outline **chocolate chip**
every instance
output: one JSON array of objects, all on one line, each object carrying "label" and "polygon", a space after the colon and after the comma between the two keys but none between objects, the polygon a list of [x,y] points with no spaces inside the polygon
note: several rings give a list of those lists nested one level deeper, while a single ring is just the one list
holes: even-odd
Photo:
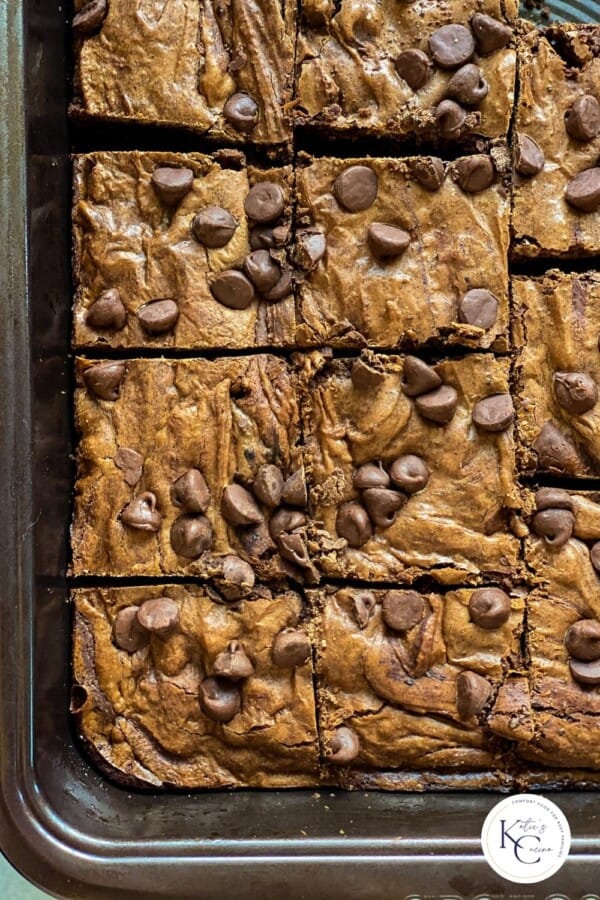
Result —
[{"label": "chocolate chip", "polygon": [[267,181],[257,183],[251,187],[244,203],[244,207],[248,217],[254,221],[262,224],[274,221],[285,211],[285,198],[283,190],[279,184]]},{"label": "chocolate chip", "polygon": [[352,366],[351,377],[354,388],[358,390],[365,390],[378,387],[385,379],[385,373],[378,370],[368,364],[365,360],[357,359]]},{"label": "chocolate chip", "polygon": [[171,299],[153,300],[136,311],[138,319],[146,331],[152,334],[161,334],[167,332],[175,326],[179,316],[179,310],[177,304]]},{"label": "chocolate chip", "polygon": [[266,525],[264,521],[241,529],[238,535],[239,542],[243,550],[254,559],[258,559],[274,549],[274,545]]},{"label": "chocolate chip", "polygon": [[90,327],[100,330],[120,330],[126,325],[127,315],[126,309],[121,299],[119,292],[115,287],[102,293],[91,305],[88,310],[85,318],[86,324]]},{"label": "chocolate chip", "polygon": [[211,292],[217,301],[229,308],[242,310],[247,308],[254,298],[254,289],[252,284],[243,273],[233,269],[229,269],[222,272],[214,279],[210,285]]},{"label": "chocolate chip", "polygon": [[393,483],[406,493],[411,494],[421,491],[427,486],[430,476],[430,470],[422,458],[413,454],[407,454],[397,458],[392,464],[389,469],[389,474]]},{"label": "chocolate chip", "polygon": [[483,75],[482,71],[477,65],[469,63],[458,70],[451,78],[446,87],[446,96],[457,101],[464,106],[475,106],[480,104],[485,98],[489,91],[489,86]]},{"label": "chocolate chip", "polygon": [[456,390],[452,387],[447,385],[443,385],[437,389],[427,394],[422,395],[416,398],[415,405],[419,413],[425,418],[438,424],[446,424],[450,422],[455,414],[458,402],[458,396]]},{"label": "chocolate chip", "polygon": [[145,630],[158,636],[164,638],[174,631],[179,622],[179,608],[176,602],[167,597],[159,597],[146,600],[138,609],[138,621]]},{"label": "chocolate chip", "polygon": [[226,102],[223,108],[223,114],[229,125],[237,131],[249,133],[253,130],[258,121],[259,109],[257,104],[253,97],[244,93],[234,93]]},{"label": "chocolate chip", "polygon": [[114,462],[117,467],[123,471],[126,483],[132,487],[138,482],[142,475],[144,459],[142,455],[133,449],[123,447],[118,449],[114,457]]},{"label": "chocolate chip", "polygon": [[413,178],[422,186],[430,191],[435,191],[440,188],[444,180],[445,174],[444,163],[439,157],[419,157],[408,161],[409,170]]},{"label": "chocolate chip", "polygon": [[351,762],[357,758],[360,752],[360,744],[358,736],[354,730],[346,726],[342,726],[337,728],[328,743],[328,760],[339,765],[344,765]]},{"label": "chocolate chip", "polygon": [[170,493],[171,500],[175,506],[184,508],[188,513],[204,513],[208,507],[210,499],[210,493],[202,473],[194,468],[187,471],[176,479],[171,486]]},{"label": "chocolate chip", "polygon": [[263,299],[270,302],[277,301],[282,299],[290,294],[292,286],[292,275],[289,267],[284,267],[281,272],[280,278],[273,287],[268,290],[263,290],[262,295]]},{"label": "chocolate chip", "polygon": [[476,426],[483,431],[494,433],[506,430],[511,424],[514,418],[514,407],[510,393],[497,393],[489,396],[477,402],[474,407],[472,417]]},{"label": "chocolate chip", "polygon": [[83,379],[88,390],[101,400],[114,401],[119,397],[121,384],[126,373],[126,365],[124,362],[110,361],[92,365],[83,372]]},{"label": "chocolate chip", "polygon": [[594,380],[587,373],[569,372],[555,372],[553,378],[554,391],[556,399],[560,406],[570,414],[581,415],[593,408],[598,400],[598,389]]},{"label": "chocolate chip", "polygon": [[507,622],[511,613],[511,601],[509,596],[503,591],[497,588],[481,588],[473,591],[469,601],[469,611],[471,620],[480,627],[487,630],[495,630]]},{"label": "chocolate chip", "polygon": [[241,710],[241,696],[238,688],[227,679],[211,676],[202,681],[199,692],[200,705],[206,716],[213,720],[220,722],[228,722]]},{"label": "chocolate chip", "polygon": [[348,544],[353,547],[360,547],[369,541],[373,534],[373,529],[368,515],[364,507],[355,501],[351,501],[341,505],[338,511],[336,519],[336,529],[338,534],[347,540]]},{"label": "chocolate chip", "polygon": [[253,491],[258,500],[270,508],[276,508],[281,502],[284,480],[281,470],[276,465],[266,464],[259,468],[253,483]]},{"label": "chocolate chip", "polygon": [[410,244],[411,238],[409,233],[398,227],[389,225],[382,223],[374,223],[369,226],[368,233],[368,242],[372,253],[378,259],[383,259],[396,257],[403,253]]},{"label": "chocolate chip", "polygon": [[355,165],[347,168],[338,175],[333,184],[333,192],[339,204],[346,210],[350,212],[362,211],[370,207],[376,199],[378,191],[378,178],[375,172],[369,167],[362,165]]},{"label": "chocolate chip", "polygon": [[396,70],[398,74],[409,86],[414,92],[422,87],[429,79],[431,75],[433,67],[432,62],[425,52],[419,49],[414,48],[403,51],[399,54],[395,61]]},{"label": "chocolate chip", "polygon": [[492,687],[486,679],[472,671],[462,671],[456,679],[457,705],[458,714],[461,719],[467,720],[479,714],[482,710],[492,693]]},{"label": "chocolate chip", "polygon": [[600,541],[596,541],[590,549],[590,559],[594,569],[598,572],[600,572]]},{"label": "chocolate chip", "polygon": [[295,668],[305,663],[311,655],[311,647],[309,639],[304,631],[297,629],[287,629],[280,632],[275,639],[272,648],[272,657],[274,664],[282,668]]},{"label": "chocolate chip", "polygon": [[312,567],[304,537],[300,534],[295,533],[289,534],[284,532],[279,535],[278,544],[281,556],[285,559],[291,562],[300,568],[305,569]]},{"label": "chocolate chip", "polygon": [[515,170],[521,175],[525,177],[531,177],[537,174],[543,169],[545,162],[545,157],[543,152],[535,140],[527,135],[521,133],[517,133],[515,152]]},{"label": "chocolate chip", "polygon": [[306,515],[299,510],[283,508],[278,509],[274,514],[269,521],[269,531],[274,540],[277,540],[283,532],[290,532],[306,524]]},{"label": "chocolate chip", "polygon": [[221,504],[221,512],[228,523],[235,525],[250,525],[260,523],[263,519],[263,515],[256,503],[254,498],[250,492],[240,485],[236,484],[231,484],[224,489]]},{"label": "chocolate chip", "polygon": [[491,186],[495,177],[495,169],[490,157],[482,154],[461,158],[451,165],[451,177],[463,191],[470,193],[476,193],[484,190]]},{"label": "chocolate chip", "polygon": [[247,64],[247,56],[245,52],[239,48],[236,48],[235,52],[231,55],[227,70],[231,73],[241,70]]},{"label": "chocolate chip", "polygon": [[533,446],[538,458],[538,469],[554,471],[564,474],[576,474],[579,464],[578,454],[573,444],[556,426],[553,422],[546,422],[534,442]]},{"label": "chocolate chip", "polygon": [[467,113],[460,105],[453,100],[445,99],[438,104],[435,111],[435,118],[437,128],[442,137],[449,138],[454,138],[459,135],[467,119]]},{"label": "chocolate chip", "polygon": [[579,661],[581,660],[569,659],[569,668],[574,679],[583,684],[590,685],[595,685],[600,684],[600,660],[596,660],[589,662]]},{"label": "chocolate chip", "polygon": [[173,551],[179,556],[189,559],[195,559],[201,556],[211,546],[212,538],[212,528],[208,519],[203,515],[183,514],[176,519],[171,526],[170,533],[170,541]]},{"label": "chocolate chip", "polygon": [[404,632],[415,626],[422,620],[425,613],[425,604],[421,595],[414,591],[408,590],[389,590],[384,596],[382,604],[382,618],[386,625],[394,631]]},{"label": "chocolate chip", "polygon": [[505,46],[510,42],[513,36],[512,29],[503,23],[492,17],[481,13],[475,13],[471,19],[471,27],[474,34],[479,52],[483,54],[488,54]]},{"label": "chocolate chip", "polygon": [[160,529],[161,521],[161,516],[157,508],[157,500],[155,494],[151,492],[143,492],[129,502],[122,511],[120,517],[122,522],[127,526],[134,529],[145,531],[156,532]]},{"label": "chocolate chip", "polygon": [[390,478],[383,468],[381,461],[362,464],[355,472],[353,476],[353,487],[357,490],[361,490],[371,488],[387,488],[390,484]]},{"label": "chocolate chip", "polygon": [[433,59],[438,66],[445,69],[455,69],[468,62],[475,52],[475,42],[471,30],[460,24],[449,24],[443,26],[431,35],[429,39],[429,46]]},{"label": "chocolate chip", "polygon": [[589,619],[582,619],[570,626],[565,635],[565,645],[569,654],[579,660],[588,662],[600,659],[600,621]]},{"label": "chocolate chip", "polygon": [[354,593],[352,599],[352,606],[354,617],[360,629],[364,629],[372,617],[376,607],[377,603],[375,595],[369,591],[360,591]]},{"label": "chocolate chip", "polygon": [[254,226],[250,231],[249,240],[250,246],[252,250],[265,249],[270,249],[275,248],[276,244],[273,227],[268,226]]},{"label": "chocolate chip", "polygon": [[565,490],[557,488],[546,488],[537,489],[535,496],[536,509],[539,511],[547,509],[562,509],[573,510],[573,500],[569,493]]},{"label": "chocolate chip", "polygon": [[218,580],[218,584],[220,592],[226,599],[231,601],[241,599],[251,591],[255,584],[255,576],[254,571],[249,563],[234,555],[228,555],[222,559],[222,577]]},{"label": "chocolate chip", "polygon": [[218,654],[215,660],[213,668],[214,674],[235,682],[249,677],[254,674],[254,666],[246,653],[242,643],[236,640],[228,642],[227,649]]},{"label": "chocolate chip", "polygon": [[113,622],[112,631],[112,637],[113,641],[117,647],[130,653],[133,653],[147,645],[149,641],[149,635],[144,630],[138,620],[138,606],[134,606],[136,605],[123,608],[118,612]]},{"label": "chocolate chip", "polygon": [[308,501],[306,483],[304,472],[302,468],[297,470],[287,478],[284,484],[282,492],[282,501],[286,504],[303,508],[306,507]]},{"label": "chocolate chip", "polygon": [[565,114],[565,124],[568,134],[577,141],[587,142],[594,139],[600,131],[600,102],[592,95],[586,94],[577,99]]},{"label": "chocolate chip", "polygon": [[108,13],[109,7],[108,0],[89,0],[74,17],[72,24],[73,29],[78,33],[84,36],[91,35],[99,31]]},{"label": "chocolate chip", "polygon": [[327,248],[326,237],[322,232],[315,229],[306,229],[298,232],[296,238],[296,253],[298,264],[307,271],[313,269],[325,254]]},{"label": "chocolate chip", "polygon": [[222,248],[231,240],[238,226],[237,221],[229,211],[221,207],[212,206],[199,211],[194,218],[191,226],[194,236],[200,243],[209,248]]},{"label": "chocolate chip", "polygon": [[151,179],[152,184],[155,191],[162,203],[168,206],[175,206],[187,195],[192,188],[193,184],[194,174],[190,168],[159,167],[153,171]]},{"label": "chocolate chip", "polygon": [[261,249],[251,252],[245,259],[243,265],[245,273],[258,291],[264,292],[269,290],[276,285],[281,276],[281,268],[278,263],[274,260],[268,250]]},{"label": "chocolate chip", "polygon": [[568,182],[566,190],[566,200],[570,205],[579,210],[586,212],[594,212],[600,205],[600,167],[595,167],[583,171]]},{"label": "chocolate chip", "polygon": [[428,393],[441,385],[441,378],[434,369],[419,358],[411,356],[407,356],[404,360],[401,381],[401,389],[406,396],[413,397]]},{"label": "chocolate chip", "polygon": [[574,517],[572,512],[566,509],[558,509],[550,508],[536,512],[532,520],[532,528],[535,534],[544,538],[545,543],[553,548],[558,549],[565,545],[572,535],[574,524]]},{"label": "chocolate chip", "polygon": [[465,294],[460,301],[458,307],[458,315],[459,321],[467,324],[487,330],[493,326],[497,319],[499,304],[498,299],[489,291],[485,289],[472,289]]},{"label": "chocolate chip", "polygon": [[362,500],[373,523],[378,527],[387,528],[393,524],[397,517],[399,511],[406,503],[406,496],[399,491],[382,488],[368,488],[362,492]]}]

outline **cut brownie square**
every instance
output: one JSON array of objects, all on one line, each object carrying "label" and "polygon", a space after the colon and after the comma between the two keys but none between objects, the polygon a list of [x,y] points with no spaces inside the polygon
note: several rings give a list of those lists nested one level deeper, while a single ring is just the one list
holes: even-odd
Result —
[{"label": "cut brownie square", "polygon": [[521,467],[526,473],[535,471],[568,476],[597,476],[600,472],[600,405],[598,401],[598,386],[600,379],[599,329],[596,311],[600,306],[600,273],[568,274],[553,270],[541,278],[515,277],[512,282],[514,311],[513,336],[517,353],[515,363],[515,391]]},{"label": "cut brownie square", "polygon": [[288,346],[294,342],[294,303],[286,254],[291,214],[291,168],[261,169],[251,166],[233,169],[204,154],[132,152],[96,152],[76,157],[74,175],[74,275],[75,287],[74,346],[110,345],[114,347],[249,348],[271,345]]},{"label": "cut brownie square", "polygon": [[380,135],[415,139],[457,141],[475,134],[494,138],[506,135],[512,110],[516,63],[511,24],[517,12],[517,0],[450,0],[446,2],[415,3],[392,0],[341,0],[302,0],[297,59],[297,122],[333,131]]},{"label": "cut brownie square", "polygon": [[283,144],[292,138],[288,112],[292,89],[296,4],[288,0],[262,0],[256,4],[190,0],[172,0],[158,4],[151,0],[75,0],[76,15],[73,21],[76,58],[74,112],[104,120],[182,126],[215,138],[266,144]]},{"label": "cut brownie square", "polygon": [[298,287],[298,342],[305,345],[326,343],[335,346],[406,347],[431,341],[506,349],[508,314],[507,252],[509,241],[509,195],[502,176],[507,152],[497,147],[493,157],[483,154],[461,158],[446,166],[439,159],[430,157],[400,159],[313,159],[297,169],[298,217],[297,249],[298,265],[305,267],[306,274]]},{"label": "cut brownie square", "polygon": [[[542,783],[567,778],[571,783],[586,779],[573,770],[600,769],[600,750],[597,739],[600,702],[600,494],[592,492],[576,492],[553,488],[544,488],[537,491],[532,506],[531,533],[526,543],[527,562],[539,585],[529,596],[526,637],[533,727],[530,739],[519,744],[519,754],[526,760],[554,770],[541,777]],[[536,781],[541,775],[528,768],[521,778]],[[570,769],[566,776],[561,776],[556,769]]]},{"label": "cut brownie square", "polygon": [[512,402],[509,393],[509,361],[482,354],[445,360],[432,367],[415,357],[376,356],[368,352],[359,359],[327,361],[315,351],[306,361],[307,388],[303,401],[305,455],[313,529],[310,548],[320,569],[329,576],[404,582],[426,572],[441,582],[454,584],[513,575],[519,568],[519,542],[512,529],[519,529],[515,512],[521,503],[516,489]]},{"label": "cut brownie square", "polygon": [[71,711],[77,715],[77,730],[96,763],[115,780],[129,786],[189,788],[258,787],[281,788],[315,785],[318,781],[318,749],[312,676],[311,646],[303,622],[305,612],[298,594],[259,592],[230,606],[215,602],[209,586],[166,585],[124,588],[90,588],[74,590],[73,685]]},{"label": "cut brownie square", "polygon": [[78,433],[76,497],[72,531],[73,575],[119,576],[202,575],[221,573],[231,556],[239,569],[238,555],[245,559],[245,581],[253,582],[254,570],[273,578],[292,573],[298,578],[312,574],[304,539],[306,492],[299,446],[299,418],[295,377],[285,361],[267,354],[213,361],[136,359],[125,362],[78,360],[75,411]]},{"label": "cut brownie square", "polygon": [[309,593],[316,612],[315,636],[319,729],[327,776],[347,787],[401,789],[423,789],[429,787],[491,787],[509,783],[506,754],[509,745],[494,735],[496,726],[504,737],[504,721],[492,708],[507,708],[506,694],[513,674],[521,670],[520,647],[524,605],[523,590],[504,587],[458,588],[442,595],[411,590],[331,589]]},{"label": "cut brownie square", "polygon": [[516,258],[549,257],[575,257],[598,254],[600,250],[600,109],[600,25],[558,25],[541,31],[532,27],[524,33],[519,43],[519,76],[520,90],[516,110],[514,207],[512,220],[514,237],[513,254]]}]

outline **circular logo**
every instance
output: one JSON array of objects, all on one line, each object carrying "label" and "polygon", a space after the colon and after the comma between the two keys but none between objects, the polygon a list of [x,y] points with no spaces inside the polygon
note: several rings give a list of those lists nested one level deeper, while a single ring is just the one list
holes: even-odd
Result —
[{"label": "circular logo", "polygon": [[508,880],[517,883],[530,884],[540,882],[548,878],[560,869],[569,854],[571,837],[568,821],[557,805],[541,796],[529,794],[520,794],[507,797],[494,806],[485,819],[481,835],[483,853],[488,863],[496,873]]}]

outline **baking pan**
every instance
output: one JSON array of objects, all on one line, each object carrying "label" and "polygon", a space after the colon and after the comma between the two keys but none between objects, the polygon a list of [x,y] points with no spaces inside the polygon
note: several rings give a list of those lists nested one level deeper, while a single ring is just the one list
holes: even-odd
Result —
[{"label": "baking pan", "polygon": [[[570,792],[552,795],[569,818],[573,836],[572,855],[558,874],[538,887],[512,885],[494,874],[480,855],[479,837],[484,817],[499,798],[493,794],[403,794],[322,791],[206,793],[170,795],[132,794],[106,781],[80,754],[68,722],[69,607],[65,577],[72,477],[69,396],[69,134],[66,121],[69,57],[66,13],[55,0],[6,0],[0,4],[0,105],[5,117],[0,133],[1,200],[0,283],[0,563],[2,567],[0,597],[0,844],[11,861],[27,878],[55,895],[67,898],[112,898],[246,898],[396,898],[583,897],[600,891],[600,826],[597,794]],[[597,19],[597,5],[592,2],[556,5],[561,17]]]}]

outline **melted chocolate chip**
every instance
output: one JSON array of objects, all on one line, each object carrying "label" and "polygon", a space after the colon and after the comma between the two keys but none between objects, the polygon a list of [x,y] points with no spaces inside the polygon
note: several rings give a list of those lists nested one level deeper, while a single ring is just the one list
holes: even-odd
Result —
[{"label": "melted chocolate chip", "polygon": [[389,590],[384,596],[382,604],[382,616],[385,623],[390,629],[403,633],[421,622],[425,613],[425,603],[422,597],[417,592],[409,590]]},{"label": "melted chocolate chip", "polygon": [[362,505],[354,501],[350,501],[341,505],[338,511],[336,519],[336,529],[338,534],[347,540],[348,544],[353,547],[360,547],[369,541],[373,534],[373,529],[367,512]]},{"label": "melted chocolate chip", "polygon": [[90,327],[100,330],[120,330],[126,325],[127,315],[126,309],[121,299],[119,292],[115,287],[102,293],[91,305],[88,310],[85,318],[86,324]]},{"label": "melted chocolate chip", "polygon": [[281,276],[281,268],[278,263],[274,260],[268,250],[261,249],[251,252],[245,259],[243,265],[245,273],[258,291],[263,292],[268,291],[276,285]]},{"label": "melted chocolate chip", "polygon": [[589,662],[586,662],[574,659],[569,659],[569,668],[574,679],[583,684],[590,685],[596,685],[600,684],[600,659]]},{"label": "melted chocolate chip", "polygon": [[372,462],[361,465],[355,472],[353,476],[353,487],[357,490],[361,490],[371,488],[387,488],[390,484],[390,478],[383,468],[381,461],[376,462]]},{"label": "melted chocolate chip", "polygon": [[472,415],[473,421],[478,428],[484,431],[494,433],[506,430],[511,424],[514,418],[514,407],[510,393],[498,393],[486,397],[475,404]]},{"label": "melted chocolate chip", "polygon": [[170,491],[171,500],[175,506],[180,507],[191,513],[204,513],[208,507],[210,499],[210,493],[202,473],[197,469],[189,469],[172,484]]},{"label": "melted chocolate chip", "polygon": [[272,222],[281,216],[285,208],[285,197],[281,186],[275,182],[263,181],[252,186],[244,202],[245,211],[249,218],[256,222],[263,224]]},{"label": "melted chocolate chip", "polygon": [[274,545],[269,534],[267,527],[264,520],[254,525],[247,526],[239,531],[238,539],[243,550],[250,556],[256,559],[260,558],[274,549]]},{"label": "melted chocolate chip", "polygon": [[312,569],[312,565],[304,537],[300,534],[296,533],[289,534],[285,533],[281,533],[278,540],[278,545],[281,556],[288,561],[302,569]]},{"label": "melted chocolate chip", "polygon": [[555,397],[560,406],[572,415],[582,415],[594,407],[598,399],[598,389],[594,380],[585,373],[570,372],[566,373],[555,371],[553,379]]},{"label": "melted chocolate chip", "polygon": [[231,240],[238,226],[237,222],[229,211],[221,207],[212,206],[204,209],[197,213],[192,222],[191,228],[195,238],[202,244],[209,248],[222,248]]},{"label": "melted chocolate chip", "polygon": [[240,485],[233,484],[226,487],[223,492],[221,504],[221,512],[228,523],[235,525],[248,525],[257,524],[263,521],[263,515],[256,503],[254,498],[250,492]]},{"label": "melted chocolate chip", "polygon": [[430,470],[422,458],[413,454],[409,454],[398,457],[392,464],[389,470],[389,474],[393,483],[399,488],[408,494],[412,494],[422,490],[427,486],[430,476]]},{"label": "melted chocolate chip", "polygon": [[475,52],[475,42],[471,30],[460,24],[449,24],[441,27],[429,37],[429,45],[431,54],[435,63],[443,69],[455,69],[468,62]]},{"label": "melted chocolate chip", "polygon": [[147,645],[149,641],[149,635],[142,627],[138,619],[138,606],[130,606],[122,609],[118,612],[113,622],[112,631],[112,637],[113,641],[117,647],[130,653],[133,653]]},{"label": "melted chocolate chip", "polygon": [[398,227],[379,223],[374,223],[369,226],[368,233],[368,242],[372,253],[378,259],[384,259],[396,257],[403,253],[410,244],[411,237],[409,233]]},{"label": "melted chocolate chip", "polygon": [[473,591],[469,601],[469,611],[471,620],[480,627],[487,630],[495,630],[507,622],[511,613],[511,601],[509,596],[503,591],[497,588],[482,588]]},{"label": "melted chocolate chip", "polygon": [[203,515],[195,515],[186,513],[178,517],[171,526],[170,533],[170,541],[173,551],[179,556],[189,559],[196,559],[210,548],[212,540],[212,528],[208,519]]},{"label": "melted chocolate chip", "polygon": [[535,534],[544,538],[545,543],[553,548],[558,549],[565,545],[572,535],[574,524],[574,517],[572,512],[566,509],[560,509],[548,508],[535,513],[532,520],[532,528]]},{"label": "melted chocolate chip", "polygon": [[451,421],[455,414],[458,403],[458,396],[456,390],[452,387],[447,385],[443,385],[433,391],[416,398],[415,403],[416,408],[422,417],[439,424],[447,424]]},{"label": "melted chocolate chip", "polygon": [[286,504],[303,508],[306,507],[308,500],[306,482],[303,468],[297,470],[286,479],[282,491],[282,501]]},{"label": "melted chocolate chip", "polygon": [[281,471],[276,465],[266,464],[259,468],[253,483],[253,491],[257,499],[270,508],[275,508],[280,505],[281,501],[284,482],[283,476]]},{"label": "melted chocolate chip", "polygon": [[352,366],[351,377],[354,388],[358,390],[365,390],[378,387],[385,379],[385,373],[378,370],[368,364],[365,360],[357,359]]},{"label": "melted chocolate chip", "polygon": [[157,500],[155,494],[151,492],[144,492],[130,501],[125,507],[121,513],[120,517],[123,524],[133,529],[152,532],[157,532],[160,528],[161,520],[161,516],[157,508]]},{"label": "melted chocolate chip", "polygon": [[114,462],[117,467],[123,471],[125,482],[132,487],[136,485],[142,475],[144,459],[142,455],[133,449],[123,447],[118,449],[114,457]]},{"label": "melted chocolate chip", "polygon": [[495,176],[495,170],[491,158],[483,153],[473,156],[461,158],[451,165],[450,170],[452,178],[464,192],[475,193],[485,190],[493,184]]},{"label": "melted chocolate chip", "polygon": [[375,596],[371,591],[360,591],[354,593],[352,600],[352,608],[355,619],[360,629],[364,629],[372,617],[376,607],[377,603]]},{"label": "melted chocolate chip", "polygon": [[112,361],[92,365],[83,372],[83,379],[88,390],[100,399],[108,401],[114,401],[118,399],[121,385],[126,373],[126,365],[124,362]]},{"label": "melted chocolate chip", "polygon": [[600,659],[600,621],[589,619],[583,619],[574,623],[567,631],[565,637],[565,645],[567,650],[570,655],[578,660],[589,662]]},{"label": "melted chocolate chip", "polygon": [[242,643],[236,640],[228,642],[227,649],[218,654],[215,660],[213,668],[214,674],[234,682],[247,678],[254,674],[254,666],[246,653]]},{"label": "melted chocolate chip", "polygon": [[268,290],[263,290],[262,295],[263,299],[269,302],[278,301],[289,295],[292,287],[292,275],[290,267],[284,267],[281,272],[280,278],[273,287]]},{"label": "melted chocolate chip", "polygon": [[175,325],[179,316],[179,310],[177,305],[172,299],[163,299],[149,302],[137,310],[137,317],[145,330],[151,334],[162,334],[172,329]]},{"label": "melted chocolate chip", "polygon": [[298,232],[296,238],[296,250],[297,260],[300,267],[307,271],[312,270],[323,257],[327,248],[326,237],[321,231],[314,229],[307,229]]},{"label": "melted chocolate chip", "polygon": [[179,608],[176,602],[167,597],[160,597],[150,599],[141,604],[137,614],[139,623],[147,631],[163,638],[167,636],[175,630],[179,622]]},{"label": "melted chocolate chip", "polygon": [[406,396],[415,397],[428,393],[441,385],[441,378],[433,368],[417,357],[407,356],[404,360],[401,381],[401,389]]},{"label": "melted chocolate chip", "polygon": [[356,165],[349,167],[339,174],[333,183],[333,192],[339,204],[346,210],[350,212],[362,211],[370,207],[376,199],[378,191],[378,178],[376,174],[371,168],[361,165]]},{"label": "melted chocolate chip", "polygon": [[458,315],[459,321],[467,324],[487,330],[493,326],[497,319],[499,304],[498,300],[489,290],[483,289],[472,289],[465,294],[459,302],[458,311]]},{"label": "melted chocolate chip", "polygon": [[407,501],[405,495],[398,491],[382,488],[368,488],[362,492],[362,499],[371,520],[377,526],[383,528],[388,528],[393,524],[397,517],[399,511]]},{"label": "melted chocolate chip", "polygon": [[253,130],[257,123],[259,114],[259,109],[257,104],[253,97],[248,94],[242,93],[234,93],[226,102],[223,108],[223,114],[229,125],[237,131],[249,133]]},{"label": "melted chocolate chip", "polygon": [[565,114],[565,126],[568,133],[572,138],[582,142],[592,141],[600,132],[600,102],[592,95],[586,94],[577,99]]},{"label": "melted chocolate chip", "polygon": [[288,509],[284,507],[277,510],[271,518],[269,522],[269,531],[274,540],[277,540],[283,532],[290,532],[305,525],[307,520],[305,514],[299,510],[293,509]]},{"label": "melted chocolate chip", "polygon": [[297,629],[287,629],[280,632],[275,639],[272,648],[272,657],[274,664],[282,668],[295,668],[305,663],[311,657],[311,647],[309,639],[304,631]]},{"label": "melted chocolate chip", "polygon": [[471,19],[471,27],[476,39],[478,51],[482,54],[488,54],[504,47],[510,42],[513,36],[512,28],[492,17],[481,13],[475,13]]},{"label": "melted chocolate chip", "polygon": [[108,13],[109,7],[108,0],[89,0],[74,17],[72,24],[73,29],[79,34],[83,36],[89,36],[99,31]]},{"label": "melted chocolate chip", "polygon": [[600,167],[595,167],[583,171],[568,182],[565,195],[568,203],[575,208],[584,212],[593,212],[600,207]]},{"label": "melted chocolate chip", "polygon": [[553,422],[546,422],[534,442],[533,446],[538,458],[538,469],[554,471],[564,474],[576,474],[579,464],[579,457],[573,444],[556,426]]},{"label": "melted chocolate chip", "polygon": [[457,708],[460,719],[469,720],[481,712],[492,692],[492,687],[486,679],[474,672],[470,671],[463,671],[458,676],[456,681],[457,701]]},{"label": "melted chocolate chip", "polygon": [[229,308],[242,310],[247,308],[254,298],[254,289],[252,284],[243,273],[233,269],[229,269],[222,272],[214,279],[210,285],[211,292],[217,301]]},{"label": "melted chocolate chip", "polygon": [[238,688],[227,679],[212,676],[204,679],[200,686],[199,696],[201,708],[208,718],[221,722],[228,722],[241,710],[241,696]]},{"label": "melted chocolate chip", "polygon": [[562,509],[573,510],[573,500],[569,493],[563,489],[546,487],[538,489],[535,496],[536,509],[539,511],[547,509]]},{"label": "melted chocolate chip", "polygon": [[531,177],[537,174],[543,169],[545,162],[545,157],[543,152],[535,140],[527,135],[518,132],[516,142],[514,163],[516,171],[522,176],[527,177]]},{"label": "melted chocolate chip", "polygon": [[328,744],[328,760],[339,765],[344,765],[351,762],[357,758],[360,752],[360,744],[358,736],[354,730],[345,726],[341,726],[336,729]]},{"label": "melted chocolate chip", "polygon": [[158,167],[152,174],[151,181],[154,189],[158,197],[165,206],[175,206],[187,195],[192,188],[193,184],[194,174],[190,168]]},{"label": "melted chocolate chip", "polygon": [[467,113],[460,105],[453,100],[445,99],[438,104],[435,111],[436,126],[441,136],[445,138],[456,138],[460,133],[467,119]]},{"label": "melted chocolate chip", "polygon": [[469,63],[458,70],[452,77],[448,83],[446,89],[446,96],[457,101],[464,106],[477,106],[484,100],[489,91],[489,86],[479,66]]},{"label": "melted chocolate chip", "polygon": [[412,176],[420,185],[430,191],[435,191],[440,188],[444,180],[445,174],[444,163],[439,157],[420,157],[408,161],[409,169]]},{"label": "melted chocolate chip", "polygon": [[409,86],[414,92],[425,85],[431,76],[433,68],[432,62],[425,52],[419,49],[411,48],[400,53],[395,61],[396,70],[398,74]]},{"label": "melted chocolate chip", "polygon": [[251,591],[255,584],[255,576],[254,571],[249,563],[234,555],[228,555],[222,559],[222,576],[218,583],[220,592],[226,599],[231,601],[241,599]]}]

